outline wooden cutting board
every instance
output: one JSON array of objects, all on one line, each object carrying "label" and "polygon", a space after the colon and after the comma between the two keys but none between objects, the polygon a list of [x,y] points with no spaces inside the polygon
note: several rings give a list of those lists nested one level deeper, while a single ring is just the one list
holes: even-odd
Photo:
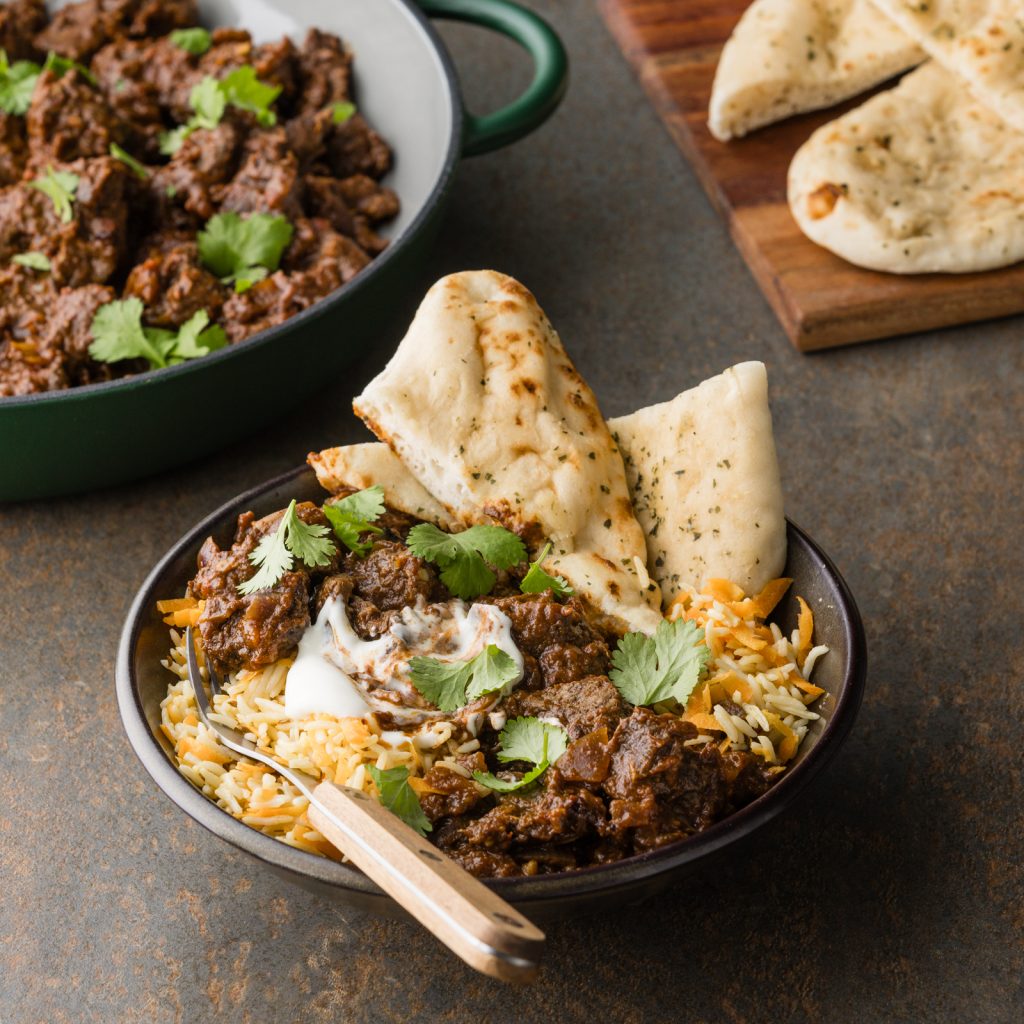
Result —
[{"label": "wooden cutting board", "polygon": [[859,269],[804,238],[786,204],[786,176],[791,157],[816,128],[863,101],[859,99],[831,110],[784,121],[727,144],[716,141],[706,128],[706,114],[719,53],[750,0],[598,0],[603,17],[680,149],[693,165],[713,204],[727,221],[732,236],[762,290],[797,349],[807,351],[955,325],[1024,312],[1024,263],[1008,269],[968,275],[890,275]]}]

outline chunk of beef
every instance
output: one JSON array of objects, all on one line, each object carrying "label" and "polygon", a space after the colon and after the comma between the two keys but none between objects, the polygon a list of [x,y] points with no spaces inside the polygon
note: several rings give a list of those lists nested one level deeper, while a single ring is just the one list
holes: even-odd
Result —
[{"label": "chunk of beef", "polygon": [[28,149],[24,118],[0,111],[0,187],[16,183],[22,177],[28,158]]},{"label": "chunk of beef", "polygon": [[[284,512],[280,511],[257,521],[251,512],[240,515],[234,542],[229,549],[223,551],[211,537],[203,544],[197,559],[198,572],[189,585],[190,594],[206,602],[197,624],[205,651],[218,668],[225,670],[270,664],[294,650],[309,623],[310,578],[337,572],[336,559],[322,569],[310,570],[300,561],[271,588],[248,595],[238,593],[238,585],[252,577],[256,571],[248,557],[263,537],[276,531]],[[297,515],[307,524],[329,525],[321,510],[309,501],[296,506]]]},{"label": "chunk of beef", "polygon": [[327,160],[333,172],[342,179],[361,174],[377,179],[383,177],[391,167],[392,161],[391,150],[381,137],[372,129],[361,115],[357,113],[344,123],[334,126],[326,141]]},{"label": "chunk of beef", "polygon": [[627,710],[618,691],[606,676],[591,675],[586,677],[558,682],[536,691],[515,690],[504,702],[503,707],[509,718],[526,716],[558,720],[566,730],[571,740],[575,740],[601,727],[612,732]]},{"label": "chunk of beef", "polygon": [[285,256],[283,268],[241,294],[231,295],[224,307],[225,328],[231,341],[236,342],[264,329],[277,325],[312,305],[350,279],[369,263],[369,256],[354,242],[334,232],[326,222],[302,218],[294,223],[295,235]]},{"label": "chunk of beef", "polygon": [[243,144],[237,170],[228,183],[213,188],[213,194],[223,210],[241,212],[264,212],[281,213],[293,221],[301,214],[298,160],[289,147],[285,130],[281,127],[253,130]]},{"label": "chunk of beef", "polygon": [[150,188],[159,207],[178,207],[204,221],[210,219],[217,212],[220,201],[218,189],[230,180],[235,170],[244,135],[244,129],[232,118],[224,118],[215,129],[200,129],[189,135],[167,165],[152,174]]},{"label": "chunk of beef", "polygon": [[192,241],[177,245],[165,251],[151,251],[149,256],[131,270],[124,287],[124,297],[135,296],[142,300],[145,307],[146,322],[152,326],[170,328],[179,327],[199,311],[207,311],[211,321],[217,320],[230,290],[200,264],[196,242]]},{"label": "chunk of beef", "polygon": [[575,597],[561,604],[548,594],[516,594],[492,600],[511,618],[514,638],[524,656],[528,670],[525,684],[527,689],[548,686],[592,675],[606,675],[609,667],[608,645],[588,621],[582,603]]},{"label": "chunk of beef", "polygon": [[36,60],[43,55],[33,42],[34,37],[46,26],[47,18],[44,0],[11,0],[0,5],[0,47],[7,55],[9,61],[24,60]]},{"label": "chunk of beef", "polygon": [[199,16],[195,0],[79,0],[81,2],[68,4],[54,12],[52,19],[35,37],[34,44],[39,51],[50,51],[86,63],[111,38],[122,35],[135,37],[167,34],[173,29],[195,25]]},{"label": "chunk of beef", "polygon": [[[303,171],[308,170],[312,164],[320,162],[325,153],[326,140],[333,130],[332,112],[330,107],[289,119],[284,125],[289,147],[295,154]],[[329,169],[323,167],[324,173]]]},{"label": "chunk of beef", "polygon": [[345,569],[354,581],[354,594],[370,602],[383,611],[396,610],[416,603],[419,597],[429,602],[437,587],[437,577],[432,567],[414,554],[403,544],[388,540],[375,542],[373,549],[363,558],[351,553],[345,557]]},{"label": "chunk of beef", "polygon": [[107,156],[113,143],[124,146],[128,139],[128,129],[107,103],[102,93],[93,86],[77,71],[72,69],[59,76],[54,71],[44,71],[38,80],[26,118],[27,130],[33,169],[42,170],[50,163],[68,163],[81,158]]},{"label": "chunk of beef", "polygon": [[[489,794],[481,794],[480,788],[472,778],[468,778],[443,765],[436,765],[425,774],[424,781],[428,789],[420,794],[420,803],[427,817],[434,823],[446,818],[468,814],[489,798]],[[477,770],[486,771],[486,764],[480,754],[464,759],[463,762],[469,771]]]},{"label": "chunk of beef", "polygon": [[91,359],[88,349],[93,340],[91,328],[94,316],[100,307],[116,298],[114,290],[107,286],[92,284],[76,288],[63,288],[49,312],[46,331],[49,342],[63,351],[65,371],[72,384],[86,384],[110,379],[118,373],[142,368],[135,361],[113,367],[105,363],[97,363]]},{"label": "chunk of beef", "polygon": [[[9,263],[7,259],[0,258],[0,294],[3,298],[0,308],[0,396],[22,395],[68,387],[63,365],[63,355],[44,340],[48,312],[55,300],[56,292],[50,275]],[[3,210],[3,194],[0,192],[0,210]]]},{"label": "chunk of beef", "polygon": [[308,174],[303,181],[303,200],[306,211],[312,215],[326,219],[340,233],[354,239],[367,252],[377,255],[387,247],[387,241],[375,233],[370,225],[395,217],[400,207],[395,193],[365,176],[358,176],[342,181],[328,175]]},{"label": "chunk of beef", "polygon": [[351,55],[346,53],[338,36],[315,29],[309,30],[301,48],[296,56],[297,86],[298,97],[296,114],[301,116],[322,110],[337,102],[348,101],[350,97],[351,79]]},{"label": "chunk of beef", "polygon": [[[92,68],[108,105],[126,127],[133,149],[145,160],[155,162],[160,159],[160,137],[165,128],[160,93],[155,80],[154,47],[149,41],[119,38],[101,49],[92,60]],[[172,47],[177,54],[185,54],[180,48]],[[171,45],[160,47],[162,53]]]}]

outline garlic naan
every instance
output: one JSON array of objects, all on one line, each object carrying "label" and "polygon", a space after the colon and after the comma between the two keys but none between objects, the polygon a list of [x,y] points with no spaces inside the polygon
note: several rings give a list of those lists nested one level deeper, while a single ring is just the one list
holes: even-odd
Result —
[{"label": "garlic naan", "polygon": [[1018,0],[873,0],[875,5],[938,62],[965,80],[978,98],[1017,129],[1024,132],[1024,4]]},{"label": "garlic naan", "polygon": [[635,511],[646,532],[649,568],[668,598],[685,587],[699,589],[708,578],[726,578],[757,594],[768,581],[782,575],[787,548],[781,484],[767,399],[767,374],[762,362],[746,362],[735,366],[666,402],[608,421],[626,463]]},{"label": "garlic naan", "polygon": [[599,611],[622,628],[652,632],[660,619],[659,589],[646,578],[644,534],[633,513],[622,460],[591,391],[568,358],[560,340],[530,292],[515,280],[489,270],[451,275],[433,285],[390,363],[353,403],[355,411],[457,521],[468,526],[487,518],[523,533],[534,552],[548,538],[554,547],[543,568],[564,578]]},{"label": "garlic naan", "polygon": [[739,22],[724,49],[717,70],[709,109],[709,129],[722,142],[798,113],[828,107],[865,90],[922,61],[924,52],[901,30],[866,0],[754,0]]},{"label": "garlic naan", "polygon": [[815,132],[794,157],[789,171],[788,198],[794,218],[808,238],[858,266],[895,273],[974,272],[1010,265],[1024,258],[1024,136],[973,96],[962,80],[933,60],[905,77],[897,88],[884,92]]},{"label": "garlic naan", "polygon": [[387,504],[397,510],[446,528],[451,527],[451,519],[445,509],[416,479],[387,445],[378,442],[348,445],[308,454],[307,461],[314,470],[321,485],[331,494],[346,489],[360,490],[376,485],[383,487]]}]

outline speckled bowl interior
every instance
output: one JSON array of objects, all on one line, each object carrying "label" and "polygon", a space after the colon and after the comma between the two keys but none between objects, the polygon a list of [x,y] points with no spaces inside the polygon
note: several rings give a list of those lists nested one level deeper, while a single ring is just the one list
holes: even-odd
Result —
[{"label": "speckled bowl interior", "polygon": [[[789,555],[785,572],[795,583],[773,617],[787,633],[796,625],[796,593],[804,597],[815,612],[816,639],[832,648],[815,669],[814,681],[828,691],[815,707],[824,717],[812,726],[792,767],[767,794],[698,836],[620,862],[554,875],[489,881],[501,895],[537,920],[607,908],[617,902],[635,901],[653,893],[675,877],[745,837],[785,809],[837,751],[852,727],[862,696],[867,665],[864,632],[853,598],[834,565],[802,530],[790,522],[788,529]],[[212,803],[178,772],[169,744],[159,730],[160,705],[172,677],[160,664],[168,649],[168,631],[154,605],[158,599],[180,595],[195,570],[196,553],[204,539],[211,534],[223,545],[231,543],[237,515],[250,509],[260,516],[285,506],[291,498],[321,500],[324,496],[312,472],[304,466],[235,498],[198,524],[169,550],[139,590],[123,628],[117,664],[117,689],[121,715],[129,738],[145,769],[178,807],[209,830],[281,874],[332,899],[388,915],[404,913],[377,886],[354,868],[293,848],[248,827]]]}]

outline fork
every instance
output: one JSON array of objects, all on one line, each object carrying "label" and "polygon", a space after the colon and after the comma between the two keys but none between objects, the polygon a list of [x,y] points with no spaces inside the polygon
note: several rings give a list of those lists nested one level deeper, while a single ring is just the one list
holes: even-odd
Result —
[{"label": "fork", "polygon": [[[309,817],[315,828],[371,879],[444,944],[474,969],[505,981],[530,981],[535,978],[545,936],[535,925],[378,802],[361,791],[320,780],[282,764],[248,740],[242,732],[213,721],[195,647],[192,626],[186,629],[188,674],[201,720],[233,753],[262,762],[289,781],[310,800]],[[206,660],[207,675],[214,696],[224,692],[211,660]]]}]

